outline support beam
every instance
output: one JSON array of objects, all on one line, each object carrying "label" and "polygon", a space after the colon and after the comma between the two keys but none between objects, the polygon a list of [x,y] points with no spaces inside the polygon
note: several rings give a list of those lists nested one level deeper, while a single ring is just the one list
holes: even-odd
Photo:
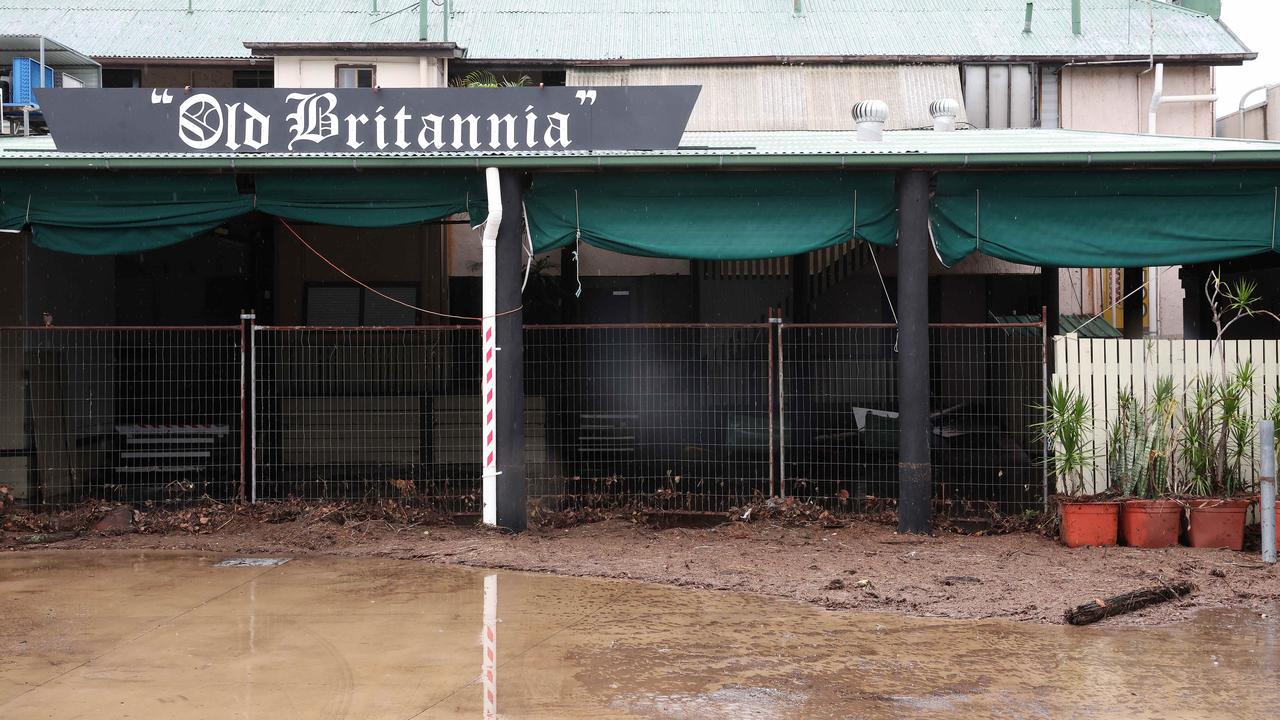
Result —
[{"label": "support beam", "polygon": [[521,307],[524,272],[524,229],[522,208],[523,174],[512,170],[501,170],[500,180],[503,215],[498,231],[496,257],[496,305],[499,313],[507,312],[496,319],[497,339],[497,426],[498,430],[496,496],[496,525],[517,533],[527,528],[526,490],[524,468],[524,396],[523,314],[521,310],[510,311]]},{"label": "support beam", "polygon": [[1051,375],[1054,370],[1054,355],[1052,349],[1052,338],[1061,333],[1060,320],[1060,268],[1053,266],[1043,266],[1041,270],[1041,301],[1044,311],[1046,327],[1045,332],[1046,370]]},{"label": "support beam", "polygon": [[1141,339],[1144,335],[1144,301],[1145,297],[1143,267],[1124,268],[1122,287],[1124,327],[1123,332],[1124,337],[1130,339]]},{"label": "support beam", "polygon": [[1190,340],[1212,339],[1214,334],[1211,309],[1205,295],[1205,284],[1208,278],[1207,270],[1204,265],[1182,266],[1179,273],[1183,292],[1183,338]]},{"label": "support beam", "polygon": [[926,171],[910,170],[898,174],[899,244],[897,300],[899,341],[898,370],[899,419],[899,501],[898,506],[899,532],[924,534],[931,531],[930,403],[928,314],[929,310],[929,256],[931,251],[928,228],[930,176]]}]

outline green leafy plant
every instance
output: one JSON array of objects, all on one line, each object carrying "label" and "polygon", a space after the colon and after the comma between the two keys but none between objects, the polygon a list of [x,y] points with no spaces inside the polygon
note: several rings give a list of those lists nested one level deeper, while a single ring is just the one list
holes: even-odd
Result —
[{"label": "green leafy plant", "polygon": [[1141,497],[1155,498],[1169,493],[1172,489],[1173,457],[1177,428],[1178,404],[1173,377],[1162,376],[1157,379],[1152,399],[1149,406],[1149,441],[1148,446],[1151,459],[1148,468],[1148,480],[1145,487],[1139,488]]},{"label": "green leafy plant", "polygon": [[515,78],[511,78],[504,76],[499,76],[488,70],[474,70],[462,76],[454,78],[451,84],[456,87],[477,88],[493,88],[524,87],[532,85],[531,79],[526,75],[522,75]]},{"label": "green leafy plant", "polygon": [[1150,458],[1148,446],[1146,407],[1136,399],[1131,390],[1127,389],[1117,397],[1117,414],[1108,434],[1107,459],[1108,476],[1127,494],[1136,495],[1138,487],[1147,477]]},{"label": "green leafy plant", "polygon": [[1172,377],[1163,376],[1157,379],[1152,398],[1146,402],[1139,402],[1130,389],[1119,395],[1117,416],[1108,433],[1107,464],[1111,482],[1125,494],[1135,497],[1154,499],[1167,494],[1170,488],[1171,460],[1177,413],[1177,400]]},{"label": "green leafy plant", "polygon": [[1080,391],[1057,382],[1050,390],[1047,404],[1036,408],[1044,414],[1045,420],[1033,426],[1041,440],[1052,444],[1052,451],[1044,460],[1060,483],[1059,487],[1068,495],[1077,496],[1084,495],[1084,472],[1092,467],[1095,460],[1094,449],[1090,434],[1093,423],[1092,413],[1089,402]]},{"label": "green leafy plant", "polygon": [[1256,374],[1252,361],[1247,361],[1224,380],[1207,375],[1200,378],[1185,411],[1179,449],[1181,476],[1178,490],[1194,495],[1209,497],[1230,497],[1241,490],[1241,473],[1244,456],[1252,444],[1256,424],[1246,405]]}]

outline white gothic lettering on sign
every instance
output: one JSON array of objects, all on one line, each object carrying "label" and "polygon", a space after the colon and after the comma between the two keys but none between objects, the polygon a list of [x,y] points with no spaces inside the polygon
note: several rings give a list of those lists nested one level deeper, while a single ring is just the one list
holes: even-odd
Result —
[{"label": "white gothic lettering on sign", "polygon": [[248,152],[287,153],[472,153],[538,151],[656,150],[677,148],[700,89],[695,86],[658,87],[461,89],[457,88],[403,89],[40,89],[42,108],[60,150],[80,152],[132,151],[229,153]]}]

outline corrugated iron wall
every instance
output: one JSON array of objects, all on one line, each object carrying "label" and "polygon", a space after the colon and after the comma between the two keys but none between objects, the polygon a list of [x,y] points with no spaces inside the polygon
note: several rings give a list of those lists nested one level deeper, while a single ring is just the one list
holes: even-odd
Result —
[{"label": "corrugated iron wall", "polygon": [[[789,65],[589,67],[567,69],[566,84],[591,86],[699,84],[703,89],[687,129],[697,131],[852,130],[851,105],[861,99],[882,99],[890,105],[889,130],[932,126],[928,105],[933,100],[945,97],[963,99],[959,66],[952,64],[930,65],[837,65],[803,66]],[[962,109],[960,120],[966,120]]]}]

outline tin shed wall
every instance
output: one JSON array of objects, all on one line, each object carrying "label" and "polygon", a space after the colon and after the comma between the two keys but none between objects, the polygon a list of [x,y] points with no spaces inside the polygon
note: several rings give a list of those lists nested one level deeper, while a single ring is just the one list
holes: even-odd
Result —
[{"label": "tin shed wall", "polygon": [[932,126],[928,103],[943,97],[962,99],[959,67],[955,64],[932,65],[784,65],[591,67],[569,68],[566,78],[566,85],[602,86],[697,84],[703,88],[687,129],[693,131],[854,130],[850,110],[856,100],[880,99],[889,104],[890,115],[886,130]]}]

